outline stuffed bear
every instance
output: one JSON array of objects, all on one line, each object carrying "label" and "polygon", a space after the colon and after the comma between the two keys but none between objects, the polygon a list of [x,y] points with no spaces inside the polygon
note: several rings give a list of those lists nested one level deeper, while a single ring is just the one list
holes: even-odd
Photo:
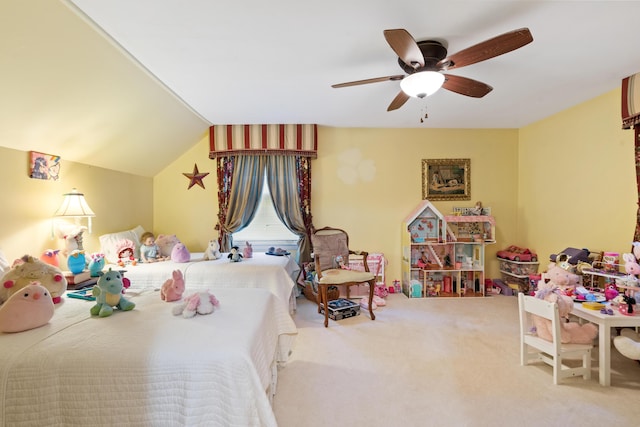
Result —
[{"label": "stuffed bear", "polygon": [[180,242],[176,235],[159,234],[156,238],[155,241],[160,250],[160,255],[163,257],[170,257],[173,249],[176,244],[180,243]]},{"label": "stuffed bear", "polygon": [[221,258],[222,256],[219,249],[220,249],[220,245],[216,239],[211,239],[208,243],[207,247],[204,253],[203,259],[206,260],[215,260]]},{"label": "stuffed bear", "polygon": [[174,315],[178,315],[182,314],[184,318],[189,318],[193,317],[197,314],[195,313],[203,315],[210,314],[214,311],[214,308],[219,307],[219,302],[215,296],[207,290],[202,292],[198,292],[187,296],[181,304],[173,307],[172,312]]},{"label": "stuffed bear", "polygon": [[619,352],[624,356],[631,359],[640,361],[640,334],[636,333],[633,329],[624,328],[620,331],[620,335],[615,337],[613,340],[614,345]]},{"label": "stuffed bear", "polygon": [[160,292],[161,300],[169,302],[174,301],[180,300],[185,289],[185,285],[182,272],[181,270],[174,270],[172,273],[172,278],[166,280],[162,286]]},{"label": "stuffed bear", "polygon": [[122,296],[124,285],[122,274],[118,271],[115,271],[110,268],[107,272],[99,272],[99,278],[96,285],[92,288],[92,293],[96,300],[96,304],[90,310],[91,315],[102,317],[110,316],[113,312],[113,306],[123,311],[128,311],[135,308],[135,303],[129,301]]},{"label": "stuffed bear", "polygon": [[[566,270],[555,264],[551,264],[547,273],[539,283],[535,296],[546,301],[557,303],[560,316],[564,318],[570,313],[573,308],[573,300],[562,290],[579,282],[579,277],[570,270]],[[597,326],[591,323],[580,324],[576,322],[561,322],[561,335],[560,339],[562,343],[592,344],[598,332]],[[537,336],[548,341],[553,341],[551,321],[537,316],[533,316],[533,323],[536,329]],[[550,275],[551,279],[546,283],[544,277]],[[564,273],[556,270],[564,270]]]},{"label": "stuffed bear", "polygon": [[14,293],[0,308],[0,332],[19,332],[40,327],[48,323],[54,314],[54,303],[48,290],[38,282],[33,282],[22,288],[20,292]]},{"label": "stuffed bear", "polygon": [[171,261],[181,263],[190,262],[190,253],[184,244],[178,242],[173,248],[171,252]]},{"label": "stuffed bear", "polygon": [[67,281],[64,275],[60,269],[42,261],[29,255],[24,255],[23,257],[15,261],[13,265],[3,276],[1,280],[2,285],[0,288],[0,304],[4,303],[9,297],[34,281],[37,281],[48,290],[54,303],[59,303],[67,287]]}]

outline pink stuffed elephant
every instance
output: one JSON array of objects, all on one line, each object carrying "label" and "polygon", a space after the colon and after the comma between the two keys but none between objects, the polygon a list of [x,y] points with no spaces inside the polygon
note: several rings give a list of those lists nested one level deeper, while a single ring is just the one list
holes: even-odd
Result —
[{"label": "pink stuffed elephant", "polygon": [[166,280],[162,286],[160,292],[161,299],[168,302],[180,300],[185,290],[185,285],[183,276],[181,270],[174,270],[172,273],[172,278]]}]

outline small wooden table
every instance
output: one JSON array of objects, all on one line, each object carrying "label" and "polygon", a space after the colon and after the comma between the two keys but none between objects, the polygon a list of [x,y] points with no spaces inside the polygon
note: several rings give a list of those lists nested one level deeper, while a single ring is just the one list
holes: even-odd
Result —
[{"label": "small wooden table", "polygon": [[610,386],[611,380],[611,328],[616,327],[640,327],[640,312],[633,316],[622,315],[616,307],[611,307],[609,303],[605,304],[607,308],[612,308],[614,315],[603,314],[598,310],[594,310],[583,307],[581,303],[574,303],[574,307],[571,314],[577,317],[588,321],[598,325],[599,329],[598,337],[599,341],[599,381],[602,386]]}]

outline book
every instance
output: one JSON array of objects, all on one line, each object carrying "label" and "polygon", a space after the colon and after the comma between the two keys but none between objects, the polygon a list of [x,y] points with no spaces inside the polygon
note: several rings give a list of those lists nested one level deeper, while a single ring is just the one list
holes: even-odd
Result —
[{"label": "book", "polygon": [[96,299],[92,294],[92,290],[87,288],[83,289],[65,293],[67,294],[66,295],[66,296],[72,298],[85,300],[90,301],[95,301]]},{"label": "book", "polygon": [[91,277],[90,272],[87,270],[80,273],[75,274],[70,271],[63,271],[63,273],[69,285],[79,284],[80,283],[90,279]]}]

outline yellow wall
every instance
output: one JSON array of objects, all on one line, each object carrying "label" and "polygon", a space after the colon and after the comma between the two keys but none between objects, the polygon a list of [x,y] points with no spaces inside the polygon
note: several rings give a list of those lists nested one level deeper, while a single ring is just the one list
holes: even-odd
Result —
[{"label": "yellow wall", "polygon": [[[28,152],[0,147],[0,155],[2,166],[0,170],[0,194],[4,203],[0,220],[0,247],[10,261],[25,254],[38,256],[47,248],[64,248],[63,241],[51,238],[52,226],[51,218],[63,199],[62,194],[69,192],[74,187],[84,194],[88,203],[97,216],[93,220],[93,234],[84,234],[84,246],[88,253],[100,251],[98,236],[105,233],[133,228],[139,224],[146,228],[152,226],[153,216],[152,189],[153,179],[113,171],[68,161],[63,158],[61,164],[60,181],[31,179],[28,175]],[[86,219],[81,223],[86,225]]]},{"label": "yellow wall", "polygon": [[[515,239],[516,227],[518,130],[371,129],[360,129],[320,127],[318,135],[319,142],[318,159],[312,162],[312,210],[315,227],[331,226],[343,228],[349,232],[352,248],[384,253],[389,263],[387,273],[388,280],[400,279],[400,227],[402,221],[422,199],[421,160],[429,158],[471,158],[471,200],[463,202],[434,202],[443,213],[450,213],[453,206],[473,206],[478,199],[491,208],[498,224],[498,244],[489,247],[487,259],[491,278],[499,274],[494,254],[500,245]],[[216,237],[217,192],[214,161],[208,159],[208,138],[204,137],[196,146],[155,177],[154,182],[154,222],[156,231],[175,233],[193,251],[202,251],[207,241]],[[201,172],[212,172],[204,181],[206,189],[197,187],[187,190],[188,181],[181,173],[192,171],[195,162]],[[359,168],[363,171],[353,181],[341,179],[342,173],[351,173]]]},{"label": "yellow wall", "polygon": [[634,157],[633,130],[621,130],[620,99],[620,89],[608,93],[524,128],[520,130],[518,225],[518,241],[536,249],[542,260],[548,260],[549,255],[568,247],[587,248],[593,251],[605,251],[630,252],[636,220],[637,196]]},{"label": "yellow wall", "polygon": [[[346,229],[351,236],[352,248],[385,253],[388,260],[387,280],[400,279],[400,227],[403,219],[422,200],[421,160],[431,158],[471,158],[471,201],[433,202],[446,215],[453,206],[472,206],[478,200],[491,207],[497,223],[497,244],[487,247],[487,277],[500,277],[495,252],[511,244],[526,246],[539,252],[543,267],[548,256],[570,246],[624,252],[629,250],[636,220],[637,197],[632,131],[620,129],[620,90],[616,90],[519,130],[387,129],[367,129],[319,127],[319,158],[312,162],[312,210],[316,227],[329,225]],[[127,229],[139,224],[156,232],[176,234],[191,251],[203,251],[207,241],[218,236],[214,229],[218,208],[215,162],[208,158],[208,137],[204,134],[200,141],[152,179],[64,161],[59,182],[34,180],[27,176],[27,152],[1,148],[0,192],[7,203],[0,222],[0,244],[10,259],[61,245],[49,238],[51,226],[50,217],[60,203],[62,194],[75,187],[83,191],[96,214],[93,234],[84,239],[89,252],[100,250],[96,239],[100,234]],[[204,180],[205,189],[198,186],[187,189],[189,180],[181,174],[191,172],[196,162],[200,171],[210,173]]]}]

